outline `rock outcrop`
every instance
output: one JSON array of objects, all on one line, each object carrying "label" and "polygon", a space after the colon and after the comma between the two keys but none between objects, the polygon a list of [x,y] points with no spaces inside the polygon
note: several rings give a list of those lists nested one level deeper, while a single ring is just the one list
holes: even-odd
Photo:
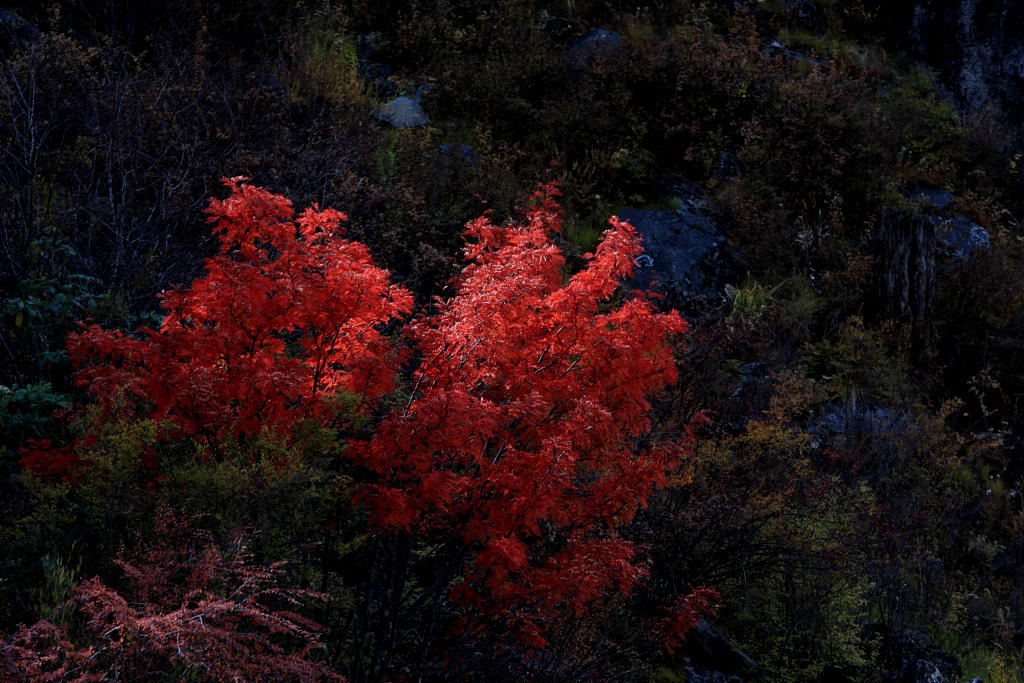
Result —
[{"label": "rock outcrop", "polygon": [[930,336],[929,324],[935,301],[936,290],[935,225],[929,216],[911,210],[890,207],[885,210],[877,241],[875,270],[877,313],[880,318],[899,320],[910,324],[915,345],[920,348],[928,344]]},{"label": "rock outcrop", "polygon": [[679,194],[680,208],[665,210],[624,209],[619,217],[635,226],[644,240],[645,254],[638,259],[637,286],[644,289],[654,285],[675,305],[685,306],[686,301],[698,297],[719,300],[727,269],[723,266],[725,238],[706,212],[706,204],[694,187],[685,186]]},{"label": "rock outcrop", "polygon": [[964,215],[949,212],[950,207],[955,203],[955,198],[952,193],[943,190],[924,188],[911,193],[906,200],[908,204],[921,210],[934,225],[936,242],[939,251],[951,264],[967,262],[976,254],[990,247],[990,234],[985,228]]},{"label": "rock outcrop", "polygon": [[616,32],[601,28],[590,31],[567,48],[566,57],[569,64],[575,69],[584,69],[593,65],[597,62],[609,58],[620,50],[622,43],[621,36]]},{"label": "rock outcrop", "polygon": [[764,672],[761,667],[707,620],[701,620],[687,639],[686,653],[690,663],[685,669],[687,683],[742,683],[760,678]]},{"label": "rock outcrop", "polygon": [[937,217],[933,219],[936,225],[936,238],[939,245],[944,254],[956,262],[967,262],[977,253],[986,250],[990,247],[990,234],[986,229],[963,215],[957,214],[949,217]]},{"label": "rock outcrop", "polygon": [[1024,0],[917,0],[910,3],[910,15],[906,19],[909,31],[903,35],[915,55],[938,68],[965,109],[978,111],[990,104],[995,105],[1016,122],[1024,121],[1024,33],[1020,30],[1024,23]]},{"label": "rock outcrop", "polygon": [[388,123],[397,128],[407,128],[429,124],[430,120],[420,105],[418,98],[406,96],[401,96],[390,101],[378,108],[374,114],[376,118]]},{"label": "rock outcrop", "polygon": [[962,670],[956,657],[938,648],[927,634],[916,630],[895,631],[883,624],[865,624],[864,629],[864,638],[882,649],[878,652],[890,668],[882,673],[881,680],[893,683],[959,683]]}]

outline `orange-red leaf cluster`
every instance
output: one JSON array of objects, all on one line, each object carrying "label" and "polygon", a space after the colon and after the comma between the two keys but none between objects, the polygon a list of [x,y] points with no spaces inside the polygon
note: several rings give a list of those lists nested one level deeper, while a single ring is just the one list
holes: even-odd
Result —
[{"label": "orange-red leaf cluster", "polygon": [[687,327],[677,312],[658,313],[646,298],[636,297],[612,305],[621,281],[631,276],[643,245],[633,226],[615,219],[585,269],[565,281],[565,260],[552,235],[560,230],[560,212],[545,194],[522,223],[496,227],[486,215],[468,224],[467,264],[450,299],[437,302],[433,314],[414,320],[408,331],[424,358],[414,375],[415,395],[404,410],[387,415],[372,441],[354,450],[354,457],[381,477],[369,500],[379,526],[453,531],[476,548],[477,579],[458,593],[465,600],[483,592],[488,603],[527,619],[542,619],[555,610],[585,611],[589,603],[614,586],[627,593],[643,570],[633,564],[634,548],[613,531],[631,519],[680,462],[683,444],[649,443],[651,398],[677,379],[672,340]]},{"label": "orange-red leaf cluster", "polygon": [[144,406],[152,418],[169,420],[186,435],[215,438],[257,433],[264,429],[286,438],[301,420],[323,418],[328,405],[323,399],[344,392],[368,401],[392,391],[395,368],[389,360],[394,348],[380,329],[411,311],[412,295],[390,281],[390,273],[375,266],[365,245],[342,238],[343,213],[332,210],[307,209],[297,218],[289,200],[236,178],[226,181],[232,192],[226,200],[213,200],[208,212],[220,241],[220,251],[206,262],[206,273],[189,288],[165,293],[161,302],[166,315],[160,330],[143,330],[139,338],[91,327],[69,339],[69,350],[78,369],[75,379],[108,409]]},{"label": "orange-red leaf cluster", "polygon": [[[523,220],[499,227],[486,215],[467,225],[466,264],[449,297],[405,326],[406,339],[416,350],[407,400],[380,420],[371,439],[353,445],[345,452],[368,473],[362,497],[377,528],[453,539],[467,547],[471,559],[454,599],[487,608],[542,645],[542,625],[561,615],[582,614],[609,591],[629,592],[645,572],[635,547],[617,534],[667,481],[689,451],[692,434],[668,443],[650,439],[652,400],[677,379],[673,339],[687,328],[678,312],[658,312],[645,295],[620,291],[643,249],[634,227],[615,218],[583,270],[567,278],[565,258],[554,240],[562,225],[556,186],[542,186]],[[191,287],[163,295],[163,326],[128,335],[91,326],[68,341],[78,381],[107,411],[134,413],[171,424],[170,435],[214,442],[265,431],[287,440],[303,420],[327,423],[337,419],[330,406],[340,394],[363,406],[395,390],[396,346],[383,329],[412,311],[412,296],[374,264],[366,247],[342,237],[343,213],[313,207],[297,217],[288,199],[235,179],[227,180],[230,197],[212,202],[208,213],[221,247]],[[28,467],[53,478],[53,463],[34,450],[23,462]],[[158,466],[151,452],[145,467]]]}]

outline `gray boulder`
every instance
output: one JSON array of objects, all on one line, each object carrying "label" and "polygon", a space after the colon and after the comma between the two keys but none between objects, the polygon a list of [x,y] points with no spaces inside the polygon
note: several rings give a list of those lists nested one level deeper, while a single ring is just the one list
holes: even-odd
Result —
[{"label": "gray boulder", "polygon": [[949,208],[953,203],[955,199],[954,195],[947,191],[931,188],[922,188],[911,193],[907,198],[908,202],[926,209],[932,209],[940,211]]},{"label": "gray boulder", "polygon": [[429,124],[430,120],[422,108],[418,98],[406,96],[400,96],[386,103],[377,109],[374,114],[375,118],[388,123],[397,128],[409,128]]},{"label": "gray boulder", "polygon": [[880,680],[890,683],[957,683],[961,680],[962,670],[956,657],[938,648],[928,635],[918,630],[893,631],[887,625],[876,623],[864,624],[863,635],[866,641],[881,649],[881,653],[891,667],[882,672]]},{"label": "gray boulder", "polygon": [[958,683],[962,672],[958,660],[953,656],[937,648],[929,636],[921,631],[908,630],[902,636],[903,653],[896,679],[901,683]]},{"label": "gray boulder", "polygon": [[911,193],[905,200],[911,210],[925,215],[934,227],[935,245],[939,253],[959,262],[969,261],[975,254],[990,247],[990,236],[988,230],[961,214],[950,214],[949,209],[955,201],[954,195],[947,191],[931,188],[921,188]]},{"label": "gray boulder", "polygon": [[619,217],[635,227],[644,240],[645,254],[637,262],[637,285],[643,288],[656,283],[665,294],[684,299],[699,296],[720,297],[718,289],[719,261],[726,240],[713,221],[702,212],[703,204],[698,200],[683,201],[683,208],[671,210],[645,210],[629,208],[622,211]]},{"label": "gray boulder", "polygon": [[567,48],[566,57],[570,65],[574,68],[581,69],[591,66],[595,63],[613,56],[621,47],[622,42],[621,37],[618,33],[605,29],[595,29],[584,35]]},{"label": "gray boulder", "polygon": [[958,683],[958,681],[946,675],[938,665],[933,662],[925,660],[914,660],[906,665],[905,669],[901,670],[901,674],[898,680],[902,683]]},{"label": "gray boulder", "polygon": [[708,683],[739,683],[748,678],[757,678],[764,670],[707,620],[700,620],[691,634],[687,637],[686,652],[692,666],[688,668],[688,681],[704,681]]},{"label": "gray boulder", "polygon": [[849,401],[843,404],[830,404],[821,416],[819,421],[809,427],[808,431],[813,434],[824,436],[867,436],[880,437],[904,434],[912,427],[905,416],[898,414],[886,407],[873,402],[858,403],[853,401]]},{"label": "gray boulder", "polygon": [[866,458],[866,452],[885,452],[894,446],[913,438],[917,429],[910,414],[896,411],[873,400],[857,400],[855,395],[842,402],[836,401],[823,406],[820,412],[806,421],[805,430],[810,438],[810,447],[816,450],[835,445],[856,448]]},{"label": "gray boulder", "polygon": [[933,217],[936,229],[935,234],[938,245],[945,254],[956,261],[963,262],[969,261],[976,253],[986,250],[990,247],[990,234],[986,229],[963,215],[956,214],[950,217]]}]

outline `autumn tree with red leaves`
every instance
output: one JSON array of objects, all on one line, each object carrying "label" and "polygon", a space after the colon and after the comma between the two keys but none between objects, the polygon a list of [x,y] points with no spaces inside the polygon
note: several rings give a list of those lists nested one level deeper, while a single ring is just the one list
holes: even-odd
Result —
[{"label": "autumn tree with red leaves", "polygon": [[394,349],[380,328],[412,310],[411,294],[390,282],[388,272],[375,266],[365,245],[342,238],[344,214],[332,209],[309,208],[297,217],[287,198],[243,183],[245,177],[225,180],[232,193],[227,200],[212,200],[207,213],[221,244],[218,253],[206,262],[206,273],[188,289],[170,291],[161,296],[165,317],[160,330],[143,330],[141,339],[94,326],[69,338],[69,350],[77,368],[76,381],[108,410],[143,409],[150,418],[167,420],[182,434],[203,439],[220,439],[268,430],[286,439],[303,419],[329,420],[330,399],[346,393],[368,402],[393,390],[394,364],[388,361]]},{"label": "autumn tree with red leaves", "polygon": [[634,545],[618,537],[617,529],[631,520],[685,457],[687,442],[651,442],[650,399],[675,381],[677,373],[671,340],[687,328],[677,312],[659,313],[641,292],[612,306],[619,285],[632,274],[643,244],[632,226],[615,218],[584,270],[564,281],[565,261],[552,236],[561,230],[561,214],[550,186],[539,191],[523,223],[497,227],[485,216],[469,224],[465,267],[450,299],[436,302],[436,311],[409,325],[410,335],[425,358],[414,374],[414,395],[406,407],[387,416],[371,442],[354,450],[356,459],[381,477],[366,495],[379,527],[457,535],[472,552],[472,568],[452,597],[512,621],[531,646],[544,647],[543,625],[565,616],[579,616],[610,590],[628,593],[644,573]]},{"label": "autumn tree with red leaves", "polygon": [[[412,297],[374,264],[366,247],[342,237],[342,213],[312,208],[297,217],[287,199],[234,178],[228,199],[212,201],[209,213],[222,246],[192,287],[163,295],[163,326],[131,335],[90,327],[68,341],[79,382],[108,416],[149,418],[165,425],[162,439],[192,439],[208,445],[262,434],[290,444],[303,424],[338,426],[359,412],[372,419],[372,435],[346,444],[345,455],[360,501],[370,512],[370,533],[358,544],[371,568],[355,581],[358,619],[347,619],[340,639],[352,653],[349,670],[357,680],[384,679],[391,660],[415,648],[421,663],[454,624],[482,637],[499,636],[526,655],[548,647],[550,631],[567,620],[582,619],[613,594],[629,595],[646,574],[643,551],[621,533],[692,452],[693,430],[661,441],[652,437],[652,401],[677,380],[674,346],[687,325],[677,312],[659,312],[645,293],[622,291],[643,248],[635,228],[615,218],[583,270],[567,278],[565,258],[555,242],[562,225],[557,186],[543,186],[522,220],[499,227],[485,215],[467,225],[466,265],[447,297],[404,326],[407,356],[386,332],[412,311]],[[22,461],[25,467],[52,479],[88,476],[88,435],[76,446],[48,453],[37,444]],[[696,598],[664,596],[677,609],[660,612],[660,627],[672,647],[712,604],[715,595],[701,591]],[[393,394],[404,361],[403,398],[381,416],[381,399]]]}]

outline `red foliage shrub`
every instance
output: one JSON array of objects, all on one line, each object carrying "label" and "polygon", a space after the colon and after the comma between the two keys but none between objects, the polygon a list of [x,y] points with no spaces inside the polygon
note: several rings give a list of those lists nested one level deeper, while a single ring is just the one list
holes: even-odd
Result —
[{"label": "red foliage shrub", "polygon": [[405,408],[386,417],[374,439],[353,454],[381,477],[367,497],[379,527],[454,533],[477,550],[476,569],[455,595],[465,603],[488,604],[499,613],[515,620],[536,645],[544,645],[537,625],[559,613],[584,614],[589,603],[613,588],[628,593],[644,570],[635,561],[636,549],[614,531],[633,517],[686,454],[686,444],[649,441],[651,397],[677,379],[671,338],[687,328],[679,313],[658,313],[643,295],[612,304],[619,283],[633,273],[635,259],[643,250],[634,227],[615,219],[585,269],[563,282],[564,258],[551,239],[562,223],[556,203],[542,191],[524,223],[498,227],[485,216],[468,225],[467,265],[456,283],[455,297],[436,303],[436,313],[411,323],[410,332],[425,358],[415,374],[414,395]]},{"label": "red foliage shrub", "polygon": [[[544,647],[544,626],[566,616],[581,616],[610,591],[629,593],[646,571],[635,546],[618,535],[691,452],[690,435],[663,443],[650,438],[652,399],[677,379],[673,338],[687,329],[678,312],[659,313],[642,292],[615,298],[643,249],[634,227],[615,219],[583,270],[565,281],[565,259],[552,238],[562,228],[556,186],[542,188],[522,222],[497,227],[486,215],[468,224],[467,264],[455,284],[453,296],[406,326],[418,354],[409,401],[383,418],[371,440],[352,445],[346,454],[373,475],[362,493],[377,528],[457,542],[471,566],[459,564],[456,600],[513,627],[531,646]],[[188,289],[164,295],[165,323],[137,338],[93,327],[72,337],[68,345],[78,369],[76,379],[107,410],[169,421],[179,434],[209,442],[267,431],[287,440],[301,420],[333,421],[330,398],[344,393],[368,402],[394,390],[393,345],[380,330],[411,309],[411,297],[374,266],[365,246],[339,238],[340,212],[307,210],[295,221],[291,204],[281,196],[232,180],[228,200],[214,200],[209,211],[221,240],[221,251],[207,262],[207,273]],[[120,603],[98,583],[83,587],[108,614],[147,630],[153,643],[176,621],[195,619],[195,599],[156,619]],[[204,600],[203,608],[237,616],[239,608]],[[35,458],[24,465],[53,474]]]},{"label": "red foliage shrub", "polygon": [[343,391],[371,400],[392,390],[394,370],[387,361],[393,348],[379,328],[411,310],[412,298],[403,288],[390,284],[388,272],[376,267],[364,245],[340,238],[343,214],[334,210],[307,209],[296,219],[290,201],[266,190],[240,184],[245,178],[226,180],[233,194],[226,200],[212,200],[208,213],[222,244],[218,254],[207,261],[207,273],[188,289],[163,294],[166,316],[160,330],[142,330],[142,340],[94,326],[69,338],[69,350],[78,369],[75,380],[107,408],[144,407],[151,418],[170,420],[186,435],[217,439],[268,430],[286,438],[303,418],[326,418],[328,405],[323,399]]}]

